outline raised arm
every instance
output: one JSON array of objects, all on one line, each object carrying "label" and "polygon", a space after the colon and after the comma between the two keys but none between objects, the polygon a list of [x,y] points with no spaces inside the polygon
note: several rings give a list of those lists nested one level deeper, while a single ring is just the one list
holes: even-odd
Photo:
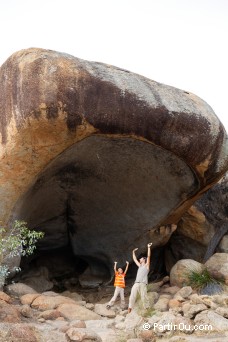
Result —
[{"label": "raised arm", "polygon": [[114,272],[117,272],[116,266],[117,264],[116,260],[114,263]]},{"label": "raised arm", "polygon": [[133,259],[137,266],[138,266],[139,268],[140,264],[136,257],[135,252],[135,251],[139,249],[137,248],[133,250],[132,253]]},{"label": "raised arm", "polygon": [[152,243],[150,243],[146,246],[148,247],[147,256],[147,263],[146,264],[148,268],[150,268],[150,264],[151,254],[151,249]]},{"label": "raised arm", "polygon": [[124,271],[124,274],[126,274],[128,270],[129,264],[128,260],[127,262],[126,260],[126,267]]}]

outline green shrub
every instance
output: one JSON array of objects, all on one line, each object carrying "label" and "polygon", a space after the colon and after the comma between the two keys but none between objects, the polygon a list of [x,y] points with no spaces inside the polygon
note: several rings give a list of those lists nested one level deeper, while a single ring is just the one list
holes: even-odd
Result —
[{"label": "green shrub", "polygon": [[223,282],[224,281],[215,279],[209,272],[207,268],[206,268],[201,271],[202,272],[191,270],[188,275],[188,285],[189,285],[198,292],[202,294],[212,294],[220,292],[224,291],[223,290]]},{"label": "green shrub", "polygon": [[[29,230],[26,222],[22,221],[15,220],[12,226],[9,230],[4,227],[0,227],[0,280],[0,285],[4,285],[4,280],[8,277],[10,273],[9,268],[6,261],[16,256],[25,256],[33,254],[36,247],[36,244],[39,239],[43,238],[44,234],[43,232],[38,232],[33,230]],[[14,271],[20,271],[20,267],[16,267]]]}]

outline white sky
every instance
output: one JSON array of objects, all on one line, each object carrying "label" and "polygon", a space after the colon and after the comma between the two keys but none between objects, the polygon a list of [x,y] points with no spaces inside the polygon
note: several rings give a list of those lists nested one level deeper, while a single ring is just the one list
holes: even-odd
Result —
[{"label": "white sky", "polygon": [[0,0],[0,30],[1,34],[0,45],[0,65],[14,52],[24,48],[37,47],[50,49],[68,53],[80,58],[112,64],[143,75],[156,81],[160,82],[195,93],[209,103],[228,131],[228,121],[226,101],[228,89],[226,85],[228,78],[228,0],[63,0]]}]

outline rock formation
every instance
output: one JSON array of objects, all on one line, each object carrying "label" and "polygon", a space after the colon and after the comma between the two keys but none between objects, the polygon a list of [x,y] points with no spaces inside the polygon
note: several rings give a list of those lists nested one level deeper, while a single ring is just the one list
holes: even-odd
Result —
[{"label": "rock formation", "polygon": [[147,242],[152,240],[155,248],[167,242],[158,232],[160,226],[177,222],[194,201],[222,177],[228,166],[226,134],[224,128],[208,104],[193,94],[151,80],[123,69],[99,63],[85,61],[63,53],[40,49],[29,49],[16,52],[0,68],[0,103],[1,163],[0,218],[5,223],[9,223],[16,218],[25,220],[31,228],[45,231],[45,237],[39,246],[39,253],[69,251],[97,276],[107,274],[112,268],[113,260],[118,259],[119,264],[125,264],[125,260],[130,258],[132,248],[140,246],[142,253]]},{"label": "rock formation", "polygon": [[176,261],[181,259],[192,258],[197,261],[204,262],[215,252],[228,253],[228,209],[227,205],[228,195],[228,182],[227,173],[225,176],[199,199],[185,212],[178,224],[177,230],[172,236],[166,249],[166,260],[167,270],[169,271]]}]

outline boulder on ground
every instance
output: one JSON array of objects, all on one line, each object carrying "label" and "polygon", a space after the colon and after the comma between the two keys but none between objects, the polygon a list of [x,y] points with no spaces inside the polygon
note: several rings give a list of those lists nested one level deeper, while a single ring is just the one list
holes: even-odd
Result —
[{"label": "boulder on ground", "polygon": [[218,251],[222,253],[228,253],[228,235],[225,235],[221,240],[218,247]]},{"label": "boulder on ground", "polygon": [[34,327],[27,324],[21,324],[23,323],[17,324],[2,324],[1,322],[0,327],[0,341],[3,342],[19,341],[24,342],[39,342],[41,337],[40,335],[39,337],[38,329]]},{"label": "boulder on ground", "polygon": [[93,331],[85,328],[71,328],[67,330],[66,334],[68,337],[70,341],[87,342],[85,341],[98,342],[102,342],[101,338]]},{"label": "boulder on ground", "polygon": [[17,297],[23,296],[23,295],[36,293],[38,292],[31,287],[23,283],[15,283],[6,286],[6,292],[10,295]]},{"label": "boulder on ground", "polygon": [[25,304],[21,306],[20,306],[19,310],[22,316],[28,318],[33,318],[34,312],[33,314],[33,309],[29,306],[31,305]]},{"label": "boulder on ground", "polygon": [[12,298],[4,292],[0,291],[0,300],[2,300],[8,303],[10,303],[12,300]]},{"label": "boulder on ground", "polygon": [[182,308],[184,315],[184,317],[191,318],[193,318],[200,312],[208,309],[206,305],[204,304],[197,304],[193,305],[189,303],[185,303],[187,304],[183,304]]},{"label": "boulder on ground", "polygon": [[216,279],[224,281],[227,286],[228,284],[228,254],[226,253],[216,253],[211,257],[209,258],[205,264],[210,274]]},{"label": "boulder on ground", "polygon": [[94,311],[101,316],[107,317],[110,318],[114,318],[116,315],[115,311],[110,309],[108,309],[107,310],[106,305],[102,304],[95,304],[95,306]]},{"label": "boulder on ground", "polygon": [[51,309],[53,310],[48,310],[41,312],[38,316],[38,318],[44,318],[46,320],[54,320],[58,318],[59,317],[61,317],[61,313],[56,309]]},{"label": "boulder on ground", "polygon": [[33,294],[26,294],[21,296],[20,299],[21,303],[24,305],[31,305],[34,300],[41,295],[39,293],[35,293]]},{"label": "boulder on ground", "polygon": [[50,296],[44,295],[42,294],[34,299],[31,305],[33,308],[44,311],[57,308],[60,304],[67,304],[65,303],[72,304],[76,304],[76,302],[72,299],[60,295],[56,296]]},{"label": "boulder on ground", "polygon": [[40,293],[47,291],[53,288],[53,282],[49,280],[49,270],[44,266],[38,266],[40,267],[28,269],[30,270],[29,271],[22,274],[21,278],[22,282],[34,289],[36,291]]},{"label": "boulder on ground", "polygon": [[64,304],[59,305],[57,309],[64,318],[70,321],[77,320],[97,320],[101,319],[101,316],[94,312],[82,306],[75,304],[68,303],[64,303]]},{"label": "boulder on ground", "polygon": [[21,322],[21,315],[19,309],[17,308],[13,305],[9,304],[2,300],[0,300],[0,322],[14,323],[18,323]]},{"label": "boulder on ground", "polygon": [[223,317],[219,314],[211,310],[205,310],[196,315],[194,322],[195,324],[209,327],[210,331],[222,331],[227,332],[228,330],[228,319],[227,319]]},{"label": "boulder on ground", "polygon": [[168,311],[168,306],[170,298],[162,298],[160,297],[154,306],[154,308],[155,310],[163,312],[164,311]]},{"label": "boulder on ground", "polygon": [[177,262],[172,268],[170,272],[170,282],[171,286],[176,286],[181,287],[189,285],[189,273],[192,271],[202,272],[203,270],[203,265],[200,263],[191,259],[182,259]]},{"label": "boulder on ground", "polygon": [[175,295],[174,296],[175,299],[175,296],[181,296],[183,298],[187,298],[191,295],[193,291],[191,287],[192,286],[185,286],[183,287],[177,291]]}]

